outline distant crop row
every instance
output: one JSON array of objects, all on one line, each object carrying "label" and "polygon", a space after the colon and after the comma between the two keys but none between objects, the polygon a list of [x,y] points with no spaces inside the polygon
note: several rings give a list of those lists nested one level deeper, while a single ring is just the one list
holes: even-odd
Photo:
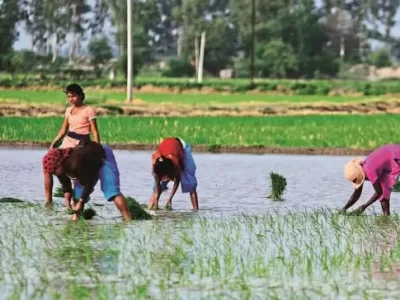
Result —
[{"label": "distant crop row", "polygon": [[[203,88],[210,88],[218,92],[245,92],[251,90],[257,90],[263,92],[273,91],[301,95],[327,95],[339,90],[351,93],[360,93],[364,95],[381,95],[389,93],[400,93],[400,82],[395,80],[389,81],[374,82],[360,81],[336,81],[318,80],[306,81],[261,79],[255,80],[254,85],[250,85],[249,80],[237,79],[226,80],[212,79],[205,80],[203,83],[197,83],[193,79],[157,78],[139,78],[135,79],[135,86],[138,88],[149,85],[157,87],[172,88],[180,90],[199,90]],[[72,81],[79,81],[84,87],[97,86],[95,87],[110,88],[123,87],[127,84],[125,80],[88,80],[44,80],[24,79],[18,78],[16,79],[0,79],[0,87],[5,88],[18,88],[53,85],[63,87]]]},{"label": "distant crop row", "polygon": [[[329,116],[252,117],[193,117],[187,118],[173,117],[100,117],[98,121],[102,141],[109,144],[124,143],[156,144],[163,138],[169,136],[179,136],[185,139],[189,144],[198,145],[247,146],[289,147],[342,147],[360,149],[372,149],[386,143],[398,143],[398,128],[387,124],[397,124],[399,117],[395,115],[377,115]],[[53,140],[61,125],[63,119],[59,117],[2,117],[0,121],[0,141],[25,141],[48,142]]]}]

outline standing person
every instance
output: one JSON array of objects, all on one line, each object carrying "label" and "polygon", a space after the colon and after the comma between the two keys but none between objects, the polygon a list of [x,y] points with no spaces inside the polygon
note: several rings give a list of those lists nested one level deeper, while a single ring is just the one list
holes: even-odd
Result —
[{"label": "standing person", "polygon": [[[77,84],[70,84],[65,88],[64,92],[67,96],[71,106],[66,109],[63,123],[61,128],[49,149],[53,149],[58,142],[63,138],[64,138],[60,148],[72,148],[77,146],[80,144],[90,141],[90,134],[93,133],[93,137],[95,142],[100,144],[100,137],[97,125],[95,112],[93,108],[84,104],[85,94],[82,88]],[[51,185],[50,189],[46,190],[46,202],[50,202],[52,197],[53,183],[53,178],[51,174],[44,172],[45,180]]]},{"label": "standing person", "polygon": [[57,143],[63,138],[64,139],[60,147],[63,148],[67,148],[76,147],[81,141],[85,142],[90,140],[90,135],[92,132],[94,141],[100,144],[100,137],[97,125],[95,112],[93,108],[84,104],[85,94],[82,88],[77,84],[70,84],[65,88],[64,93],[66,93],[69,103],[72,105],[66,109],[63,123],[61,128],[51,145],[50,148],[54,148]]},{"label": "standing person", "polygon": [[[69,208],[75,210],[71,220],[76,220],[84,208],[85,203],[89,200],[89,196],[93,191],[98,179],[100,179],[101,188],[107,201],[113,201],[121,213],[125,220],[129,221],[131,218],[124,195],[120,192],[119,170],[112,149],[105,145],[101,145],[93,142],[89,142],[82,147],[50,149],[44,157],[42,161],[44,172],[57,176],[62,186],[66,205]],[[72,190],[71,179],[78,180],[81,185],[77,185],[75,192]],[[45,176],[45,189],[46,195],[51,187]],[[79,201],[75,204],[71,205],[73,195]],[[46,201],[46,205],[51,204],[52,198],[50,201]]]},{"label": "standing person", "polygon": [[167,208],[172,206],[172,200],[180,184],[181,186],[182,193],[189,193],[193,209],[198,210],[199,208],[197,190],[196,165],[191,150],[191,146],[181,139],[175,137],[171,137],[163,140],[158,147],[156,152],[152,156],[153,191],[148,207],[150,209],[158,209],[159,198],[162,192],[167,189],[168,182],[173,180],[174,184],[170,196],[166,204]]},{"label": "standing person", "polygon": [[352,182],[355,189],[345,206],[341,209],[341,213],[345,213],[347,209],[356,203],[359,199],[363,189],[363,185],[365,181],[370,181],[372,184],[375,192],[368,202],[358,208],[357,211],[362,213],[368,207],[378,200],[380,200],[383,213],[386,217],[390,215],[390,196],[393,188],[397,181],[400,174],[400,145],[396,144],[389,144],[378,148],[368,155],[365,160],[357,158],[353,159],[345,165],[344,172],[346,179]]}]

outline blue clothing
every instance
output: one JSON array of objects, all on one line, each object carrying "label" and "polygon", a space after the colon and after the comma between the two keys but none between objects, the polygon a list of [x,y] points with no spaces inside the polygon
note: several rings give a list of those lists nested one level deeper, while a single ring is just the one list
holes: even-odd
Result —
[{"label": "blue clothing", "polygon": [[[180,181],[182,193],[188,193],[195,192],[197,187],[197,179],[195,174],[196,170],[196,165],[192,153],[192,149],[190,145],[185,142],[181,139],[182,144],[184,149],[183,164],[184,164],[183,169],[180,174],[181,178],[181,183]],[[168,182],[162,181],[160,182],[161,188],[161,193],[167,189]],[[154,192],[155,190],[155,181],[153,176],[153,181],[152,186]]]},{"label": "blue clothing", "polygon": [[[114,155],[112,149],[107,146],[107,145],[102,144],[106,154],[106,158],[100,170],[99,174],[100,184],[101,190],[108,201],[113,201],[117,195],[121,194],[120,187],[120,175],[116,160]],[[79,199],[83,191],[83,187],[77,181],[75,185],[74,192],[74,198]]]}]

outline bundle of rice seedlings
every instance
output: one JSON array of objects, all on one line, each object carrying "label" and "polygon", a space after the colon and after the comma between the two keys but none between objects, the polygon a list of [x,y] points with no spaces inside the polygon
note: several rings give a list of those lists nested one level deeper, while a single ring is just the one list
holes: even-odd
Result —
[{"label": "bundle of rice seedlings", "polygon": [[394,192],[400,192],[400,182],[398,181],[395,185],[392,190]]},{"label": "bundle of rice seedlings", "polygon": [[86,208],[88,209],[84,209],[82,213],[82,217],[86,220],[90,220],[91,219],[98,214],[96,212],[93,208]]},{"label": "bundle of rice seedlings", "polygon": [[133,220],[148,220],[152,219],[152,216],[144,210],[138,202],[133,198],[128,196],[126,199],[127,205],[130,212],[131,216]]},{"label": "bundle of rice seedlings", "polygon": [[62,198],[64,197],[64,194],[61,186],[58,186],[55,190],[54,194],[53,192],[53,197],[57,197]]},{"label": "bundle of rice seedlings", "polygon": [[282,196],[286,188],[287,184],[286,178],[279,174],[272,172],[270,173],[271,189],[271,194],[267,197],[276,200],[282,200]]},{"label": "bundle of rice seedlings", "polygon": [[1,198],[0,199],[0,203],[24,203],[24,201],[16,198],[10,197],[3,197]]}]

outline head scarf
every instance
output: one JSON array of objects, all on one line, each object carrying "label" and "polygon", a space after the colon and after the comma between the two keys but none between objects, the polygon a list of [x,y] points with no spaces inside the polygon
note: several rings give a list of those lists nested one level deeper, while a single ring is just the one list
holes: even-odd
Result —
[{"label": "head scarf", "polygon": [[42,160],[43,168],[46,172],[52,174],[56,174],[56,171],[59,166],[69,157],[72,151],[72,148],[66,148],[64,149],[58,148],[54,149],[52,149],[48,151],[48,153],[44,156]]},{"label": "head scarf", "polygon": [[361,158],[354,158],[349,162],[345,165],[344,172],[346,179],[353,182],[353,187],[356,189],[360,187],[363,183],[365,180],[365,173],[361,165],[363,161]]}]

